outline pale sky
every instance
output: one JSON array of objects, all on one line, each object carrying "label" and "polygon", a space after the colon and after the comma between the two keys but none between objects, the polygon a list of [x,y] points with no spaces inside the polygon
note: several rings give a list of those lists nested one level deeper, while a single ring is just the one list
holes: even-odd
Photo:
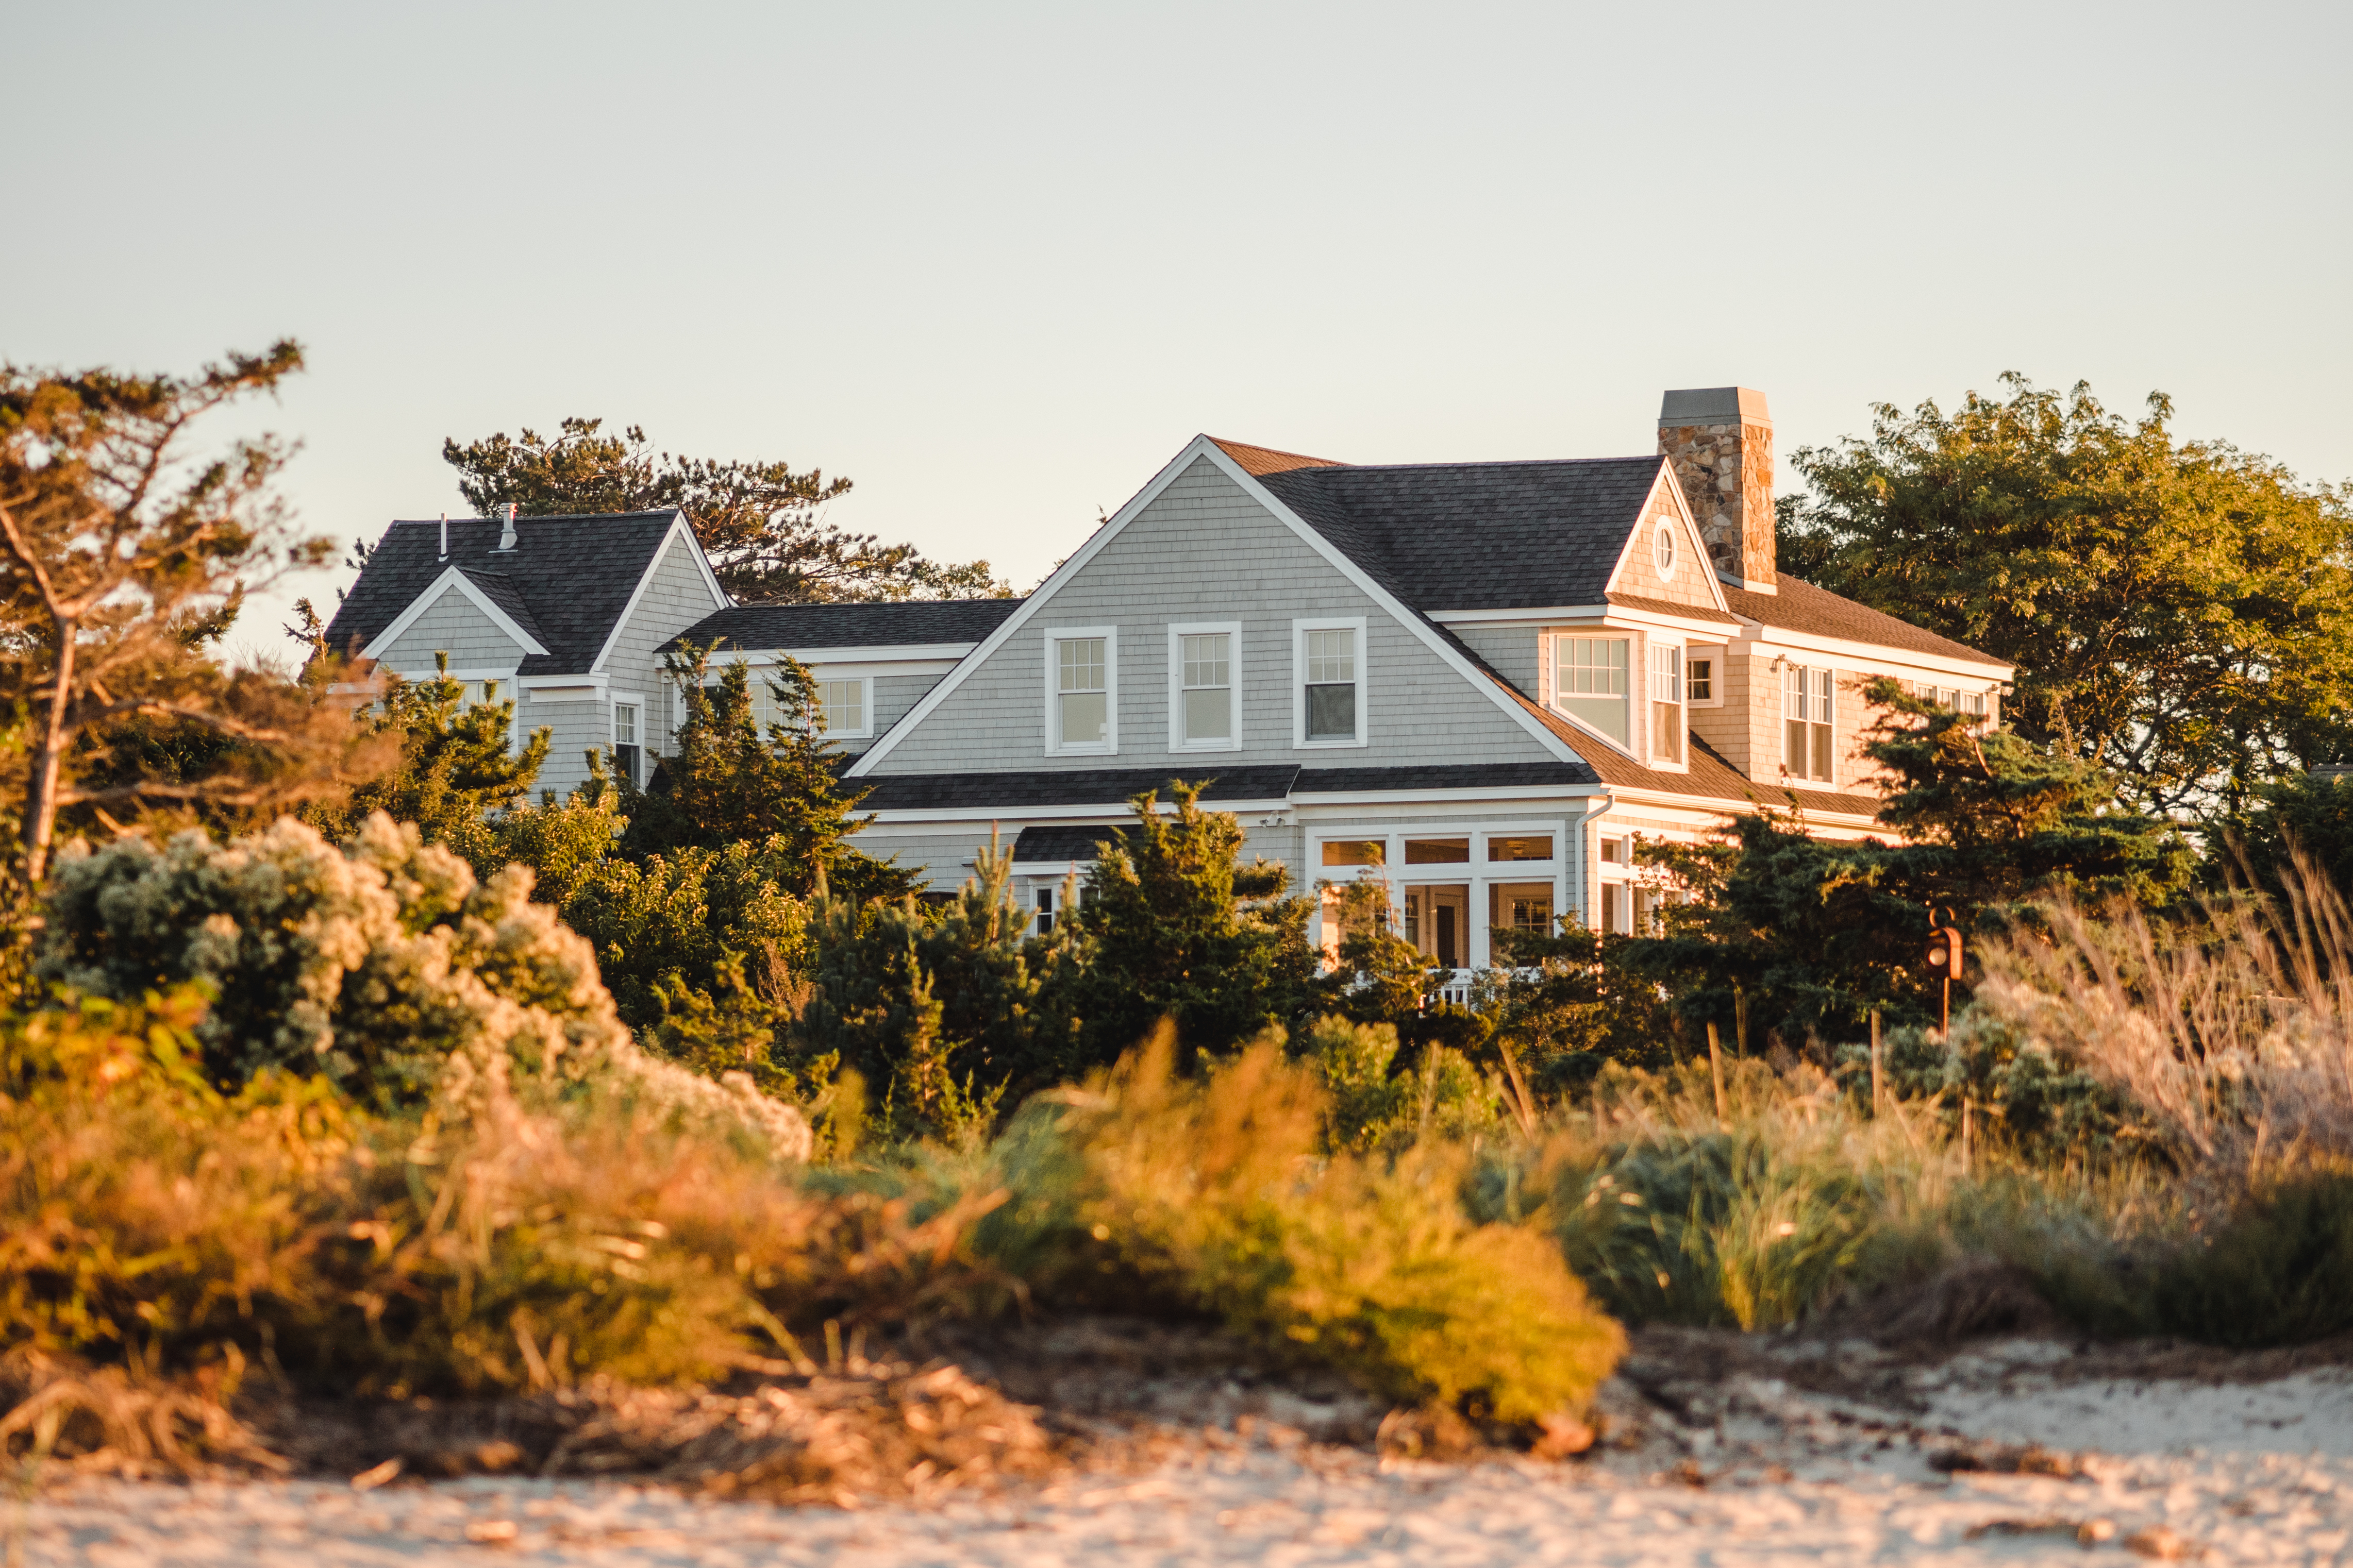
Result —
[{"label": "pale sky", "polygon": [[[292,334],[311,367],[259,422],[305,442],[285,486],[306,527],[344,539],[460,507],[440,443],[597,415],[696,457],[781,458],[855,479],[831,520],[954,560],[985,555],[1025,589],[1199,431],[1362,462],[1603,456],[1650,451],[1662,389],[1743,383],[1768,393],[1782,450],[1866,430],[1872,402],[1949,401],[2013,368],[2135,413],[2151,387],[2175,395],[2179,430],[2274,454],[2311,480],[2353,477],[2353,122],[2344,86],[2353,6],[1967,5],[18,5],[0,14],[16,195],[0,258],[0,359],[167,370]],[[237,640],[282,651],[277,605],[259,606]]]}]

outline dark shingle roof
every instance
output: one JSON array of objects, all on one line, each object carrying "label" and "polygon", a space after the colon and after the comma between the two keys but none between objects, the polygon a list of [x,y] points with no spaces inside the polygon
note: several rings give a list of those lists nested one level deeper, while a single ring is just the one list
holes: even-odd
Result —
[{"label": "dark shingle roof", "polygon": [[1224,768],[1121,769],[867,775],[854,782],[873,786],[860,805],[865,811],[961,809],[1017,811],[1028,807],[1096,804],[1117,807],[1147,790],[1159,790],[1165,800],[1172,776],[1195,783],[1210,779],[1200,798],[1205,802],[1283,799],[1300,769],[1292,763]]},{"label": "dark shingle roof", "polygon": [[503,525],[494,519],[451,519],[448,523],[448,560],[439,560],[439,521],[396,521],[390,525],[328,627],[327,644],[337,651],[356,652],[377,636],[453,563],[505,607],[519,604],[528,614],[517,616],[550,652],[524,658],[521,674],[585,672],[601,650],[676,519],[676,510],[517,519],[518,549],[511,554],[495,551]]},{"label": "dark shingle roof", "polygon": [[1091,861],[1097,858],[1101,846],[1124,841],[1125,829],[1118,826],[1055,826],[1024,827],[1015,842],[1012,858],[1016,862],[1057,861]]},{"label": "dark shingle roof", "polygon": [[462,568],[464,576],[524,632],[543,647],[548,646],[528,605],[524,600],[513,578],[506,574]]},{"label": "dark shingle roof", "polygon": [[1024,600],[1008,597],[962,600],[744,605],[720,610],[665,646],[674,648],[681,638],[705,645],[719,640],[743,649],[777,649],[979,642],[1016,611]]},{"label": "dark shingle roof", "polygon": [[1261,483],[1402,601],[1419,611],[1598,605],[1666,459],[1648,457],[1602,459],[1360,467],[1304,467],[1260,475]]},{"label": "dark shingle roof", "polygon": [[1788,575],[1778,577],[1778,594],[1765,595],[1725,586],[1726,602],[1737,614],[1766,626],[1906,650],[1987,663],[2008,662]]}]

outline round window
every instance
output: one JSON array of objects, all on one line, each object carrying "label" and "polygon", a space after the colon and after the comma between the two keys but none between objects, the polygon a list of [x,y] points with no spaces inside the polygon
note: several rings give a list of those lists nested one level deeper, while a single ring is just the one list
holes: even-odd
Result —
[{"label": "round window", "polygon": [[1655,533],[1654,558],[1658,571],[1662,577],[1671,576],[1674,570],[1676,556],[1675,538],[1672,525],[1662,525]]}]

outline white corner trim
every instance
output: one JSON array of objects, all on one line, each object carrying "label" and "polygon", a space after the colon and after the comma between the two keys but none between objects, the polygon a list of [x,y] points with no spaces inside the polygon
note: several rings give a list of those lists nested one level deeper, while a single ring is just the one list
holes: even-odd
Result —
[{"label": "white corner trim", "polygon": [[[1045,756],[1111,756],[1118,754],[1120,692],[1118,664],[1117,627],[1109,626],[1048,626],[1041,642],[1044,693],[1043,731]],[[1066,745],[1059,729],[1059,643],[1092,638],[1104,641],[1105,742]]]},{"label": "white corner trim", "polygon": [[1060,589],[1075,576],[1105,545],[1184,472],[1204,447],[1214,449],[1214,442],[1200,435],[1155,475],[1152,480],[1073,552],[1023,604],[961,661],[958,668],[935,686],[844,772],[846,777],[863,776],[955,691],[984,663],[1031,621]]},{"label": "white corner trim", "polygon": [[689,553],[713,600],[715,609],[731,607],[732,602],[718,584],[712,571],[682,512],[674,512],[673,522],[649,561],[623,609],[589,668],[592,673],[602,673],[615,647],[672,547],[682,534],[687,543]]},{"label": "white corner trim", "polygon": [[[1243,747],[1243,626],[1240,621],[1172,623],[1167,626],[1168,750],[1173,753],[1193,754],[1242,751]],[[1220,635],[1229,636],[1229,737],[1211,741],[1187,741],[1183,735],[1184,699],[1182,642],[1185,636]]]},{"label": "white corner trim", "polygon": [[470,580],[461,568],[452,565],[418,595],[403,612],[361,651],[364,658],[379,658],[453,587],[491,619],[499,629],[527,652],[543,656],[549,651]]},{"label": "white corner trim", "polygon": [[[1292,684],[1293,750],[1359,749],[1369,744],[1369,672],[1367,616],[1294,617],[1290,624],[1294,664]],[[1305,713],[1306,661],[1305,647],[1306,634],[1313,631],[1346,629],[1355,631],[1356,734],[1352,740],[1311,740],[1307,737]]]}]

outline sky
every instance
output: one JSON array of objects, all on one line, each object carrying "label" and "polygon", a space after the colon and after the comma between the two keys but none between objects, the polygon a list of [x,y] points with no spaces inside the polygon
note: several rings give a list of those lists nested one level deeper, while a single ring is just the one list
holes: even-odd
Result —
[{"label": "sky", "polygon": [[[1606,456],[1651,451],[1662,389],[1745,384],[1769,395],[1781,452],[1867,431],[1875,402],[1951,401],[2012,369],[2135,413],[2152,388],[2172,395],[2179,431],[2272,454],[2310,480],[2353,478],[2353,121],[2342,86],[2353,7],[2318,5],[126,5],[0,7],[16,163],[0,266],[0,361],[170,371],[291,335],[309,363],[280,401],[237,417],[303,443],[282,484],[305,531],[373,539],[390,519],[462,510],[440,444],[597,416],[694,457],[780,459],[854,480],[828,521],[1033,584],[1199,431],[1359,463]],[[296,593],[329,601],[346,571],[285,584],[248,612],[236,646],[290,653],[276,627]]]}]

